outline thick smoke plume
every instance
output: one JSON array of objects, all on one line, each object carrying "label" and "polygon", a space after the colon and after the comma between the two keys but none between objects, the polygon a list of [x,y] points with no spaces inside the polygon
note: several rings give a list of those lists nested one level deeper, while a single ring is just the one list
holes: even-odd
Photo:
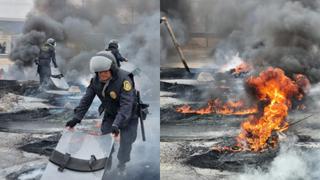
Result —
[{"label": "thick smoke plume", "polygon": [[[159,2],[146,0],[129,1],[129,0],[118,1],[110,0],[106,1],[102,0],[86,1],[78,2],[66,0],[35,0],[34,7],[27,17],[23,30],[23,34],[15,40],[12,51],[9,58],[21,69],[34,66],[34,59],[39,55],[39,48],[46,39],[50,37],[56,39],[57,43],[56,50],[57,62],[60,69],[64,74],[68,81],[73,82],[79,82],[84,78],[88,78],[89,72],[88,66],[90,57],[99,51],[105,49],[105,42],[114,39],[118,39],[121,46],[120,52],[129,59],[129,62],[140,68],[142,72],[141,76],[149,76],[155,82],[159,78],[158,71],[158,60],[160,55],[159,48],[159,37],[158,22],[160,17],[159,12]],[[147,82],[141,85],[144,88],[150,88]]]},{"label": "thick smoke plume", "polygon": [[[272,66],[282,68],[289,75],[296,73],[301,73],[307,75],[311,82],[315,83],[320,81],[320,53],[319,49],[320,39],[320,2],[315,0],[271,0],[267,1],[259,0],[248,0],[240,3],[234,0],[203,0],[191,6],[189,13],[193,14],[193,18],[185,18],[189,22],[184,24],[190,32],[196,26],[206,26],[206,30],[201,31],[215,34],[215,37],[220,39],[215,49],[213,57],[214,63],[219,64],[225,63],[225,59],[221,59],[221,54],[235,54],[239,52],[241,57],[250,62],[256,67],[261,68]],[[207,23],[198,23],[202,19],[206,19]],[[192,4],[189,0],[184,3]]]},{"label": "thick smoke plume", "polygon": [[295,141],[291,137],[289,141],[282,143],[279,155],[271,162],[270,166],[266,169],[247,169],[246,173],[236,177],[240,180],[266,180],[273,179],[286,180],[293,179],[291,180],[298,179],[304,179],[308,180],[319,179],[320,175],[318,170],[320,166],[319,160],[320,158],[320,151],[316,148],[308,151],[304,151],[299,147],[294,145]]}]

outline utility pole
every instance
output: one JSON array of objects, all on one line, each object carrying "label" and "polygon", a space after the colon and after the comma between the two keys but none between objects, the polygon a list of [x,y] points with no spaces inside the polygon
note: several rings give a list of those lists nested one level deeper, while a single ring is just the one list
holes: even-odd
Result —
[{"label": "utility pole", "polygon": [[167,18],[165,17],[163,17],[160,19],[160,23],[164,23],[167,28],[172,40],[175,47],[178,52],[179,55],[183,64],[185,69],[186,69],[187,72],[191,73],[186,61],[186,60],[181,48],[180,47],[179,43],[177,41],[171,26],[168,22]]}]

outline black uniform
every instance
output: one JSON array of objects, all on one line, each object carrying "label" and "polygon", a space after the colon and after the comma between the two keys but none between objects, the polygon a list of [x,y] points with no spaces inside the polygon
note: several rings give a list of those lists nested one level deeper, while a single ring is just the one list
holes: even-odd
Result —
[{"label": "black uniform", "polygon": [[120,163],[124,164],[130,160],[130,154],[133,142],[136,140],[137,134],[138,117],[137,114],[137,103],[136,90],[134,89],[134,85],[133,78],[130,73],[120,69],[112,71],[112,78],[103,93],[103,91],[105,84],[99,81],[99,77],[92,78],[89,86],[88,86],[85,94],[82,98],[79,105],[75,110],[75,114],[74,118],[79,120],[83,119],[84,115],[88,110],[96,94],[98,96],[102,103],[99,109],[100,114],[104,111],[104,115],[101,130],[103,134],[111,133],[111,126],[116,125],[120,130],[120,145],[118,155],[119,164]]},{"label": "black uniform", "polygon": [[121,55],[119,51],[118,46],[116,43],[110,43],[108,47],[109,48],[105,50],[107,51],[111,51],[112,53],[115,57],[117,64],[118,68],[119,67],[121,66],[120,62],[122,62],[126,61],[126,58],[125,58]]},{"label": "black uniform", "polygon": [[51,64],[51,60],[56,68],[57,67],[55,55],[55,48],[51,45],[47,43],[40,48],[40,53],[38,59],[38,63],[37,61],[38,67],[37,72],[39,73],[40,79],[40,84],[45,86],[49,85],[51,73],[50,62]]}]

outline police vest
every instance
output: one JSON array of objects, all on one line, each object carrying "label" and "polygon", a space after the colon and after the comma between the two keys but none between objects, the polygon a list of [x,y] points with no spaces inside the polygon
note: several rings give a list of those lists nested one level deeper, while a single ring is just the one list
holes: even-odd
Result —
[{"label": "police vest", "polygon": [[[115,118],[120,107],[120,95],[122,90],[124,86],[125,80],[126,82],[129,78],[132,82],[132,90],[135,91],[134,88],[134,83],[133,78],[131,74],[123,70],[119,69],[116,76],[113,76],[104,92],[101,91],[103,91],[104,83],[100,82],[98,77],[95,78],[94,81],[95,86],[94,87],[96,93],[102,103],[99,108],[99,113],[102,114],[102,112],[105,112],[105,116],[109,117],[113,119]],[[136,101],[136,97],[131,98],[135,98],[135,102]],[[104,97],[103,95],[102,93],[104,93]]]},{"label": "police vest", "polygon": [[39,59],[39,63],[40,65],[44,65],[48,66],[50,65],[52,56],[53,56],[54,50],[52,47],[46,44],[44,45],[40,48],[40,53],[38,59]]}]

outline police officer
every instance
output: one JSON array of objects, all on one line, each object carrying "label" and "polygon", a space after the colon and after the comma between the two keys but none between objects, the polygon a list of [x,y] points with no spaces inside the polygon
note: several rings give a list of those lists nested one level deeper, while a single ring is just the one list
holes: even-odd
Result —
[{"label": "police officer", "polygon": [[114,56],[116,60],[117,66],[119,67],[121,66],[120,62],[128,62],[128,59],[123,57],[120,53],[119,50],[119,45],[117,40],[109,40],[111,41],[107,44],[109,45],[106,45],[106,49],[104,50],[109,51],[111,51]]},{"label": "police officer", "polygon": [[75,109],[74,118],[66,123],[66,126],[72,128],[78,123],[80,123],[86,113],[91,105],[94,98],[97,95],[102,103],[99,109],[100,114],[104,111],[103,120],[101,130],[103,134],[111,133],[115,136],[120,135],[120,145],[117,157],[119,162],[117,166],[119,175],[125,175],[125,165],[130,159],[130,154],[132,145],[136,139],[137,135],[138,116],[137,115],[137,102],[136,91],[134,88],[134,83],[132,74],[118,68],[116,66],[111,59],[106,56],[100,55],[93,56],[90,61],[90,72],[95,73],[95,77],[91,79],[90,85],[87,87],[85,95],[82,98],[79,104]]},{"label": "police officer", "polygon": [[2,45],[2,53],[5,54],[6,52],[6,45],[7,47],[5,40]]},{"label": "police officer", "polygon": [[40,77],[40,83],[42,87],[46,87],[50,85],[50,81],[51,71],[50,64],[52,60],[52,62],[55,68],[57,68],[57,65],[55,55],[55,49],[56,43],[54,39],[53,38],[49,38],[43,46],[41,46],[39,55],[37,59],[36,58],[36,63],[38,66],[38,67],[37,71]]}]

